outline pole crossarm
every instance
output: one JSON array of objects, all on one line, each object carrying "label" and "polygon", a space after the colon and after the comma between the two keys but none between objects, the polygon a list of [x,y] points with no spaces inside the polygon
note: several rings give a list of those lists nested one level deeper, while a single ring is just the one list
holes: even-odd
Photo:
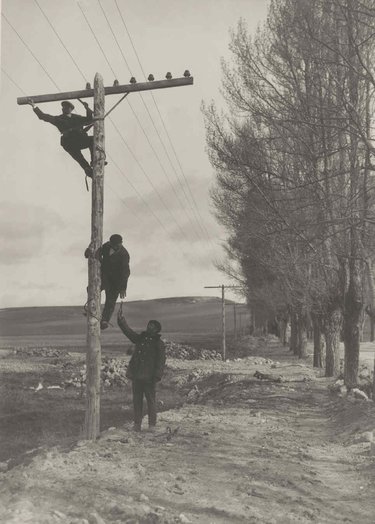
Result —
[{"label": "pole crossarm", "polygon": [[[229,285],[224,285],[224,287],[225,288],[234,288],[241,289],[242,287],[243,286]],[[221,289],[223,286],[223,285],[218,285],[220,286],[204,286],[204,288],[218,289],[219,288]]]},{"label": "pole crossarm", "polygon": [[[104,95],[111,95],[159,89],[191,85],[193,84],[193,77],[183,77],[169,80],[152,81],[140,83],[134,83],[122,85],[117,85],[104,88]],[[94,89],[86,89],[84,90],[67,92],[32,96],[20,97],[17,98],[17,105],[24,105],[28,104],[28,100],[32,99],[34,103],[43,103],[55,101],[67,100],[81,98],[89,98],[94,96]]]}]

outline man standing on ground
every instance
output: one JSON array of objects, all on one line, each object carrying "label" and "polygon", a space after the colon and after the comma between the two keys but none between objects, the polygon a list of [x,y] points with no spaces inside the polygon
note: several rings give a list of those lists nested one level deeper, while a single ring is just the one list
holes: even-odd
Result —
[{"label": "man standing on ground", "polygon": [[73,157],[83,169],[87,177],[92,177],[93,169],[80,151],[88,148],[90,151],[92,166],[93,160],[93,136],[89,136],[83,126],[93,122],[93,112],[86,102],[82,102],[86,110],[86,117],[72,113],[74,106],[70,101],[65,101],[61,102],[62,109],[62,113],[56,116],[50,115],[43,112],[35,105],[32,99],[28,99],[28,103],[33,107],[33,110],[40,120],[50,123],[58,128],[61,134],[61,138],[60,142],[62,147]]},{"label": "man standing on ground", "polygon": [[[101,319],[101,330],[108,328],[111,317],[114,311],[117,299],[119,295],[122,299],[126,297],[127,284],[130,273],[129,263],[130,257],[128,252],[123,245],[123,240],[120,234],[113,234],[110,238],[99,250],[97,255],[101,263],[101,289],[105,291],[106,297],[105,303]],[[85,250],[85,258],[89,258],[91,251],[90,247]]]},{"label": "man standing on ground", "polygon": [[132,380],[133,405],[134,409],[134,431],[141,431],[141,427],[143,415],[143,396],[146,397],[148,409],[148,422],[150,431],[154,431],[157,419],[156,402],[156,382],[161,380],[164,370],[166,357],[165,352],[165,347],[160,335],[161,325],[157,320],[149,320],[146,330],[138,334],[130,328],[120,310],[118,316],[118,325],[123,332],[136,346],[128,366],[126,376]]}]

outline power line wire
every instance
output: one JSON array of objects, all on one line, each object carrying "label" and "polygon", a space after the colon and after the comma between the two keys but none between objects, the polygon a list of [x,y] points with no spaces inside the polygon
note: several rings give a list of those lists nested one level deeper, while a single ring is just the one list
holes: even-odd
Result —
[{"label": "power line wire", "polygon": [[13,79],[2,66],[1,69],[1,70],[13,85],[19,90],[26,96],[27,96],[25,92]]},{"label": "power line wire", "polygon": [[[155,150],[154,147],[146,134],[129,100],[128,103],[144,134],[148,143],[168,181],[177,199],[180,203],[189,222],[192,221],[188,214],[185,207],[185,203],[181,200],[179,195],[164,166],[161,161],[159,156]],[[140,97],[157,135],[172,168],[181,187],[187,202],[188,199],[184,188],[172,162],[158,129],[142,94],[143,93],[138,93]],[[126,66],[131,76],[134,76],[131,69],[110,22],[108,16],[107,16],[100,0],[98,0],[100,7],[113,36],[119,50],[124,60]],[[194,227],[194,232],[199,241],[200,239],[199,229],[195,230],[194,218],[196,221],[196,217],[193,212],[193,220],[192,224]],[[144,76],[146,76],[143,70],[142,68]]]},{"label": "power line wire", "polygon": [[187,236],[186,235],[176,220],[174,216],[171,212],[168,206],[165,202],[163,198],[140,162],[128,144],[121,132],[117,126],[110,117],[109,120],[118,134],[131,155],[137,164],[155,192],[162,203],[165,209],[167,210],[171,217],[178,227],[183,236]]},{"label": "power line wire", "polygon": [[[164,200],[161,196],[157,189],[152,182],[150,178],[146,175],[147,179],[150,183],[160,199],[162,203],[179,229],[182,235],[188,240],[185,232],[184,232],[169,208],[166,204]],[[105,53],[103,48],[97,38],[94,32],[92,27],[84,13],[84,12],[78,2],[81,11],[87,23],[89,28],[95,39],[103,55],[111,69],[116,79],[116,74],[113,69]],[[136,117],[139,124],[147,139],[148,139],[147,135],[144,130],[143,127],[138,118],[135,114],[133,109],[133,113]],[[113,125],[114,124],[112,119],[109,119]],[[126,143],[125,139],[121,136],[125,144]],[[129,106],[132,108],[131,104],[128,102]],[[146,172],[143,170],[144,174]]]},{"label": "power line wire", "polygon": [[[65,45],[63,41],[55,29],[53,25],[46,14],[41,7],[37,0],[34,0],[56,36],[72,60],[74,64],[85,81],[86,78],[78,64]],[[125,178],[128,183],[139,197],[140,197],[143,202],[149,209],[161,226],[166,232],[168,235],[168,232],[163,224],[157,216],[149,206],[142,196],[137,190],[134,185],[130,182],[126,176],[112,158],[111,160],[120,172]],[[121,197],[117,196],[122,201]],[[111,188],[112,192],[115,191]]]},{"label": "power line wire", "polygon": [[[125,174],[122,171],[114,160],[108,155],[108,156],[116,167],[125,178],[130,186],[131,186],[136,193],[141,199],[146,206],[151,212],[164,230],[169,234],[168,232],[157,216],[155,214],[148,204],[133,185],[127,178]],[[2,71],[11,82],[25,95],[25,92],[13,79],[2,66],[1,68]],[[110,189],[119,199],[123,203],[125,207],[127,207],[124,201],[115,191],[109,184],[107,184]],[[139,215],[139,213],[134,213],[134,211],[131,211],[135,214]]]},{"label": "power line wire", "polygon": [[2,16],[7,23],[12,29],[16,34],[21,41],[28,50],[33,57],[41,67],[54,85],[58,90],[59,91],[61,91],[60,87],[59,87],[51,76],[42,64],[22,37],[5,15],[6,14],[2,13]]},{"label": "power line wire", "polygon": [[48,23],[54,33],[70,57],[79,72],[84,80],[86,81],[87,80],[84,74],[72,55],[66,46],[56,30],[50,21],[49,18],[38,2],[38,0],[34,0],[35,3]]},{"label": "power line wire", "polygon": [[88,19],[85,14],[85,13],[80,4],[80,2],[76,2],[82,14],[85,19],[88,26],[101,51],[106,61],[114,76],[114,78],[116,78],[116,74],[113,69],[96,35]]},{"label": "power line wire", "polygon": [[99,5],[110,29],[113,36],[116,42],[121,54],[128,69],[132,77],[131,69],[124,54],[120,45],[114,32],[107,16],[100,0],[98,0]]},{"label": "power line wire", "polygon": [[[164,173],[177,199],[180,203],[189,222],[192,221],[187,212],[183,200],[181,203],[180,197],[165,168],[161,161],[159,156],[144,129],[132,105],[127,101],[133,114],[141,128],[146,139],[158,162],[160,167]],[[98,1],[102,12],[109,27],[127,68],[129,72],[133,77],[132,72],[128,62],[123,52],[115,33],[102,5],[101,0]],[[162,140],[153,118],[145,101],[141,93],[138,93],[146,110],[154,128],[165,151],[169,158],[169,155]],[[194,232],[199,241],[200,239],[199,231],[195,230],[195,224],[191,223],[194,227]],[[174,170],[173,164],[171,163],[172,170]],[[176,172],[177,179],[179,179]]]},{"label": "power line wire", "polygon": [[164,230],[169,236],[169,233],[162,222],[161,222],[159,218],[154,212],[147,202],[139,192],[137,189],[129,180],[118,165],[113,159],[113,158],[108,155],[109,160],[110,159],[113,164],[123,176],[134,191],[139,197],[154,217],[158,222],[160,226],[164,229]]},{"label": "power line wire", "polygon": [[[168,131],[161,113],[153,93],[150,92],[155,106],[159,115],[161,121],[165,132],[179,167],[184,179],[190,195],[192,203],[196,210],[199,216],[200,220],[198,222],[203,232],[211,243],[207,230],[204,225],[203,219],[200,213],[199,209],[197,205],[186,176],[183,169]],[[114,0],[121,19],[127,34],[136,57],[139,65],[145,78],[146,78],[146,74],[144,70],[132,38],[117,2],[117,0]],[[162,143],[164,148],[166,152],[168,158],[173,169],[174,169],[168,152],[167,152],[163,142]],[[186,199],[187,196],[182,184],[182,186]],[[179,182],[181,180],[178,178]]]},{"label": "power line wire", "polygon": [[[176,197],[180,202],[188,220],[190,222],[191,219],[187,213],[183,202],[181,202],[180,198],[164,166],[161,161],[159,156],[151,142],[142,125],[131,103],[127,100],[128,104],[142,131],[146,139],[158,162],[160,167],[164,173]],[[128,62],[118,40],[107,15],[100,0],[98,2],[104,17],[117,45],[118,48],[122,56],[126,66],[131,76],[132,76],[132,72]],[[165,148],[164,144],[161,139],[159,132],[157,128],[147,105],[141,93],[138,93],[147,112],[155,130],[163,147]],[[194,227],[194,231],[199,241],[200,238],[195,229],[195,224]]]}]

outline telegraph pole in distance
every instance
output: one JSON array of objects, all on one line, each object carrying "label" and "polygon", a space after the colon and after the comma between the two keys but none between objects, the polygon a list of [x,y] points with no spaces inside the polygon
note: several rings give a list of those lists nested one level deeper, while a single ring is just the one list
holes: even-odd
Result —
[{"label": "telegraph pole in distance", "polygon": [[234,323],[234,341],[236,345],[237,339],[237,316],[236,307],[236,303],[235,301],[233,305]]},{"label": "telegraph pole in distance", "polygon": [[223,361],[226,361],[226,341],[225,310],[225,289],[231,288],[232,289],[241,289],[241,286],[227,285],[228,286],[221,284],[223,285],[217,286],[204,286],[204,288],[217,289],[221,289],[222,291],[222,357]]},{"label": "telegraph pole in distance", "polygon": [[[101,285],[100,262],[97,257],[98,249],[102,246],[103,234],[103,208],[105,145],[104,121],[105,117],[105,96],[117,94],[128,94],[134,92],[145,91],[190,85],[194,84],[193,79],[187,69],[184,73],[184,77],[173,79],[169,72],[166,76],[166,80],[154,81],[151,74],[148,82],[137,83],[134,77],[130,80],[130,84],[120,85],[115,81],[113,86],[104,87],[101,75],[96,72],[93,90],[88,83],[86,89],[59,93],[40,95],[31,95],[17,98],[17,105],[27,105],[30,98],[35,103],[41,103],[94,97],[94,151],[92,189],[91,231],[91,240],[89,248],[88,267],[88,306],[86,368],[86,409],[84,431],[85,438],[95,440],[100,432],[100,379],[101,357],[100,327],[101,307]],[[117,106],[118,102],[107,114],[108,114]]]}]

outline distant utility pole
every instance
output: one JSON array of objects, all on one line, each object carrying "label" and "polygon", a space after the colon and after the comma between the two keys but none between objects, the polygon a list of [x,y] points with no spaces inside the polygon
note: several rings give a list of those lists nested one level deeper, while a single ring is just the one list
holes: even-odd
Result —
[{"label": "distant utility pole", "polygon": [[227,285],[228,286],[221,284],[223,285],[217,286],[205,286],[205,288],[216,289],[221,289],[222,291],[222,357],[223,361],[226,361],[226,337],[225,316],[225,289],[241,289],[241,286]]},{"label": "distant utility pole", "polygon": [[234,341],[236,344],[237,340],[237,322],[236,307],[236,303],[235,301],[233,305],[234,321]]},{"label": "distant utility pole", "polygon": [[[128,85],[118,85],[117,80],[112,87],[104,87],[101,75],[96,72],[93,90],[88,83],[85,90],[43,95],[29,96],[17,98],[18,105],[28,104],[28,100],[32,99],[34,103],[42,103],[46,102],[94,97],[94,145],[91,222],[91,240],[89,248],[88,269],[88,304],[87,327],[86,374],[86,408],[84,434],[86,439],[95,440],[100,432],[100,379],[101,357],[100,327],[101,307],[101,279],[100,262],[97,257],[97,253],[103,242],[103,206],[104,184],[105,142],[104,120],[105,116],[105,95],[120,94],[157,89],[175,87],[193,84],[193,79],[190,75],[189,71],[185,71],[184,78],[172,79],[170,73],[166,75],[167,80],[154,81],[151,74],[148,83],[137,83],[133,77]],[[107,114],[108,114],[117,106],[118,102]]]}]

